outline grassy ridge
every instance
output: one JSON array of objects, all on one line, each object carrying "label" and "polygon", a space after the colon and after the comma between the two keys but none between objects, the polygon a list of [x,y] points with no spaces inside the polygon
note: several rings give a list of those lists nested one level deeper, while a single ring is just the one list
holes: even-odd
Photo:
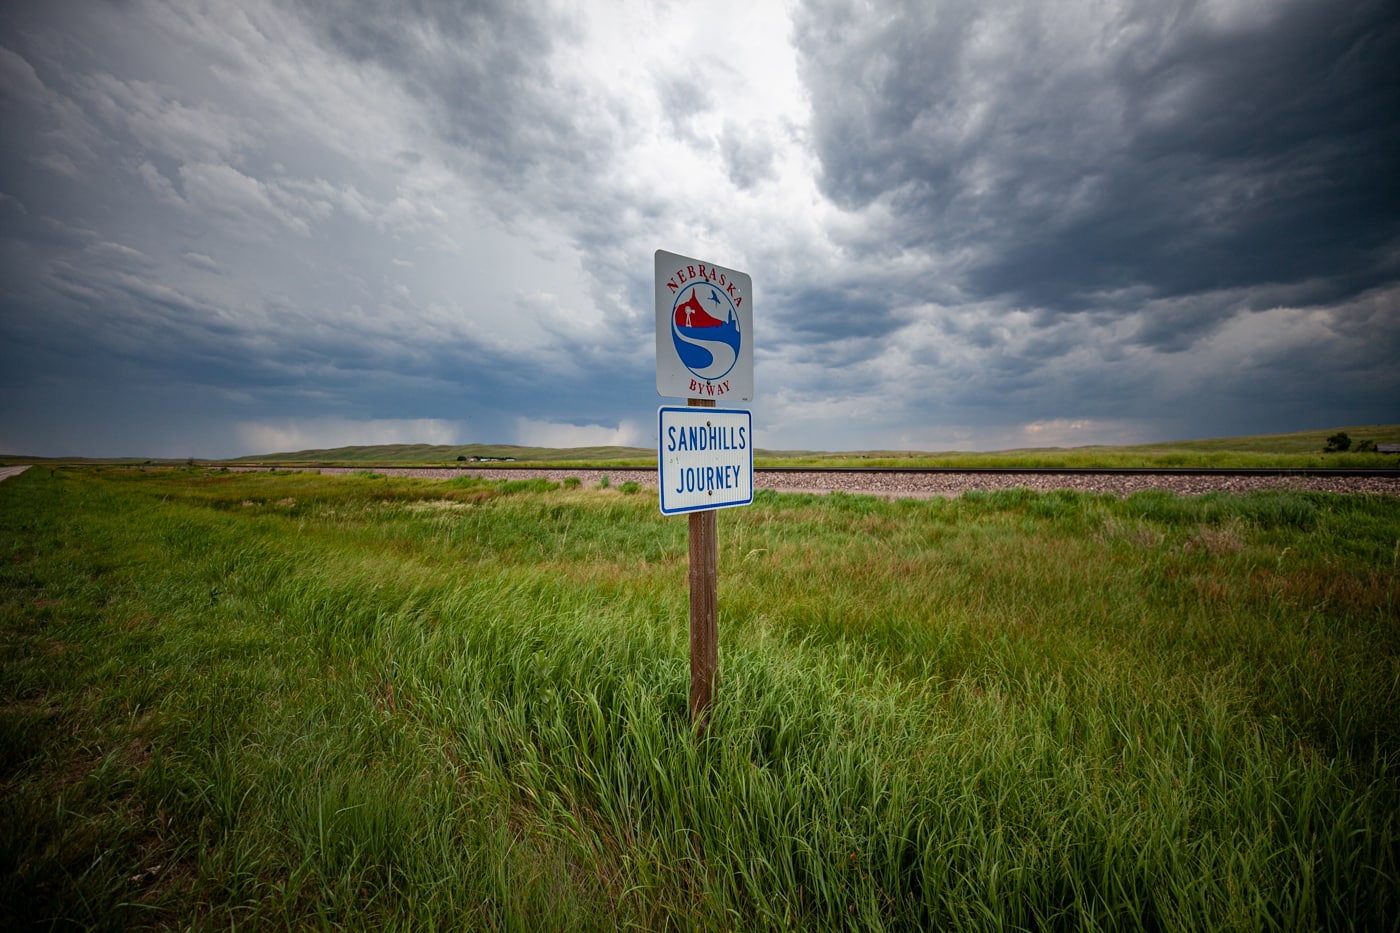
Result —
[{"label": "grassy ridge", "polygon": [[189,473],[30,472],[0,486],[3,768],[0,772],[0,926],[178,926],[580,929],[1392,928],[1400,917],[1400,728],[1394,719],[1400,670],[1400,503],[1392,498],[1288,494],[1107,497],[1013,491],[922,502],[769,495],[721,516],[721,693],[710,735],[696,743],[686,723],[685,523],[659,516],[651,497],[547,484]]},{"label": "grassy ridge", "polygon": [[1282,434],[1179,441],[1137,445],[1036,448],[990,452],[954,452],[930,453],[887,451],[854,452],[846,454],[797,451],[771,452],[762,459],[766,466],[841,466],[846,465],[944,467],[1161,468],[1188,467],[1301,469],[1311,467],[1344,468],[1396,467],[1400,462],[1396,456],[1370,453],[1322,453],[1330,436],[1342,430],[1355,442],[1400,443],[1400,425],[1370,425]]},{"label": "grassy ridge", "polygon": [[[756,463],[761,466],[821,467],[842,466],[971,467],[1230,467],[1235,468],[1394,467],[1400,460],[1393,455],[1347,453],[1322,455],[1327,439],[1341,429],[1357,442],[1400,443],[1400,425],[1372,425],[1284,434],[1183,441],[1141,445],[1046,448],[984,452],[851,451],[841,452],[755,450]],[[600,465],[646,467],[655,465],[655,451],[647,448],[605,447],[559,449],[480,444],[460,446],[402,445],[365,446],[260,455],[229,462],[314,463],[333,465],[440,465],[457,463],[457,457],[504,459],[531,465],[595,466]]]},{"label": "grassy ridge", "polygon": [[523,463],[556,462],[581,463],[606,462],[612,464],[637,460],[654,464],[656,452],[652,449],[617,446],[550,448],[483,444],[449,445],[401,444],[357,446],[266,454],[237,458],[228,462],[320,463],[345,465],[407,463],[418,464],[456,464],[459,457],[470,459],[510,460]]},{"label": "grassy ridge", "polygon": [[[1369,425],[1281,434],[1180,441],[1140,445],[1043,448],[987,452],[854,451],[842,452],[756,449],[754,458],[759,467],[829,467],[852,466],[982,468],[1046,467],[1073,468],[1134,467],[1155,468],[1190,467],[1302,469],[1312,467],[1345,468],[1395,468],[1400,461],[1395,455],[1348,453],[1322,454],[1330,436],[1344,430],[1355,442],[1400,443],[1400,425]],[[340,447],[253,455],[220,462],[265,464],[347,466],[463,466],[457,458],[507,460],[522,465],[591,468],[600,466],[654,468],[656,452],[649,448],[607,446],[571,448],[543,448],[512,445],[446,445],[400,444]],[[3,463],[60,463],[94,465],[105,463],[181,465],[194,460],[96,460],[81,458],[29,458],[6,455]]]}]

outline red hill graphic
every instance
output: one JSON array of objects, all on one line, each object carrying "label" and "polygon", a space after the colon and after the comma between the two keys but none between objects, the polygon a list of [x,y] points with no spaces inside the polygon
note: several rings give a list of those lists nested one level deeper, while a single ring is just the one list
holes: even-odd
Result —
[{"label": "red hill graphic", "polygon": [[691,289],[691,294],[685,301],[676,307],[675,314],[675,323],[677,327],[696,328],[716,327],[722,326],[723,322],[710,315],[702,306],[697,295],[698,287]]}]

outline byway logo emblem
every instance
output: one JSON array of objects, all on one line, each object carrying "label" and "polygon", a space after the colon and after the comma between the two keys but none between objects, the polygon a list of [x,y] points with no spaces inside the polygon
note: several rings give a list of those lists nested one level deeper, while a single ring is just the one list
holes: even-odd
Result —
[{"label": "byway logo emblem", "polygon": [[752,283],[749,274],[658,249],[655,255],[655,329],[658,395],[698,399],[750,400],[753,394]]},{"label": "byway logo emblem", "polygon": [[685,367],[698,378],[709,382],[724,379],[738,359],[743,339],[733,300],[719,286],[702,282],[679,291],[671,317],[671,334],[676,351]]}]

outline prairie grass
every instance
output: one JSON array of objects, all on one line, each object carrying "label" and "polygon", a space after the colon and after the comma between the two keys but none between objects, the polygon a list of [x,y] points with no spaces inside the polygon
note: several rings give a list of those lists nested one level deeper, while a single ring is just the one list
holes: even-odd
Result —
[{"label": "prairie grass", "polygon": [[922,501],[763,493],[720,516],[721,682],[709,732],[696,740],[687,721],[686,522],[660,516],[651,497],[548,483],[162,471],[31,471],[0,486],[0,925],[7,929],[175,927],[457,929],[1069,929],[1228,930],[1395,929],[1400,921],[1400,603],[1400,500],[1282,492],[1193,498],[1004,491]]}]

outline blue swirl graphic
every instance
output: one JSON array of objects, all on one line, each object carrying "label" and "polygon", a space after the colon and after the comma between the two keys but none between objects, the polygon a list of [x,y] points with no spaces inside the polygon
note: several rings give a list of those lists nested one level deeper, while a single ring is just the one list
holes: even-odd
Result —
[{"label": "blue swirl graphic", "polygon": [[698,328],[678,326],[672,321],[673,342],[678,354],[686,368],[699,378],[708,381],[720,379],[730,371],[737,360],[742,338],[737,326],[731,323],[715,327]]},{"label": "blue swirl graphic", "polygon": [[[680,359],[689,371],[700,379],[710,382],[723,378],[735,365],[742,342],[733,302],[723,289],[700,284],[681,291],[673,304],[671,322],[673,344]],[[676,323],[682,312],[688,323],[696,313],[704,320],[725,322],[702,327],[686,326]],[[704,306],[705,301],[716,306],[712,309]]]}]

